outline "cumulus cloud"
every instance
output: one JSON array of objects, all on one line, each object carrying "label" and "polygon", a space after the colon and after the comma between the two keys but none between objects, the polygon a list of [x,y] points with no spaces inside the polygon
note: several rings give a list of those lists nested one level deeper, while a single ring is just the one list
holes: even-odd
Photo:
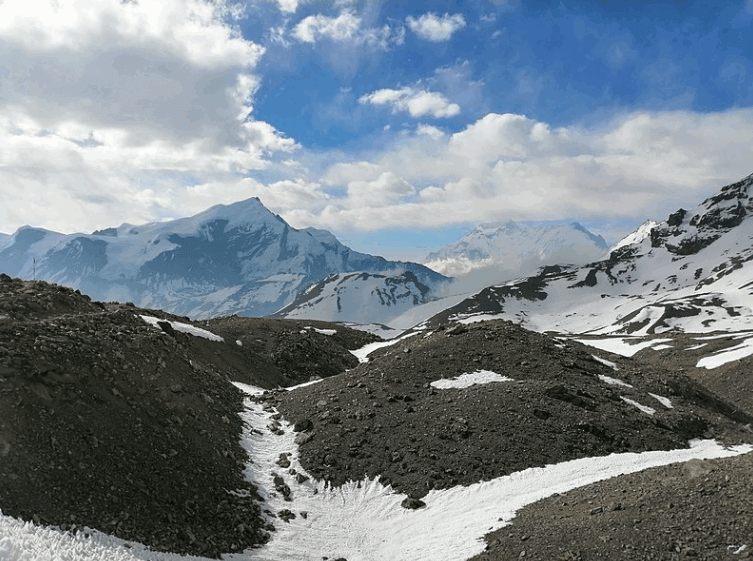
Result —
[{"label": "cumulus cloud", "polygon": [[413,119],[428,115],[438,118],[446,118],[455,116],[460,113],[460,106],[451,102],[439,93],[416,89],[409,86],[398,90],[392,89],[381,89],[365,95],[359,98],[360,104],[383,105],[390,106],[393,112],[403,111],[409,113]]},{"label": "cumulus cloud", "polygon": [[406,19],[407,26],[422,39],[427,41],[436,42],[443,42],[449,40],[455,32],[465,27],[466,23],[462,14],[446,14],[439,16],[434,13],[427,13],[417,18],[409,16]]},{"label": "cumulus cloud", "polygon": [[155,181],[178,173],[190,178],[189,182],[203,181],[207,175],[230,175],[267,167],[270,154],[291,150],[297,145],[267,123],[252,119],[253,99],[260,84],[254,70],[265,49],[241,36],[235,26],[243,10],[221,0],[141,0],[137,2],[71,0],[62,3],[42,0],[7,0],[0,3],[0,69],[7,69],[0,80],[0,175],[3,194],[0,224],[7,231],[25,223],[40,225],[40,216],[52,217],[43,225],[69,231],[71,223],[85,229],[154,215],[176,200],[182,181]]},{"label": "cumulus cloud", "polygon": [[572,216],[585,218],[642,220],[646,218],[662,218],[683,205],[687,209],[725,184],[750,174],[749,164],[753,150],[753,109],[740,109],[720,113],[664,112],[627,114],[592,129],[558,127],[515,114],[488,114],[455,134],[429,135],[419,128],[412,136],[398,136],[391,147],[353,164],[333,166],[324,175],[329,185],[371,184],[381,175],[390,172],[412,188],[385,190],[390,196],[363,198],[362,191],[347,189],[344,196],[332,199],[321,211],[294,208],[283,214],[296,224],[343,230],[354,229],[363,230],[410,226],[430,228],[511,218],[518,220],[546,220]]},{"label": "cumulus cloud", "polygon": [[357,15],[352,11],[346,10],[335,17],[318,14],[305,17],[292,29],[292,34],[298,41],[306,43],[313,44],[322,39],[327,39],[337,42],[349,42],[376,47],[382,49],[387,49],[391,43],[399,44],[403,42],[404,33],[400,30],[394,31],[387,25],[380,27],[366,27],[361,17]]}]

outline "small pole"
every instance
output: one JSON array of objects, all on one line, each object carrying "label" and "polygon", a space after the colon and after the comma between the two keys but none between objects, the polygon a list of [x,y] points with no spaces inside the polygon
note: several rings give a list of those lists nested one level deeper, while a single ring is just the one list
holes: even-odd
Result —
[{"label": "small pole", "polygon": [[36,259],[37,258],[33,257],[33,280],[36,281]]}]

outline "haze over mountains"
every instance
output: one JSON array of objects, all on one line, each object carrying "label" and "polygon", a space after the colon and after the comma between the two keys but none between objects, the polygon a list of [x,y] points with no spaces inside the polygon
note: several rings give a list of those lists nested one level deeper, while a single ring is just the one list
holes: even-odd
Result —
[{"label": "haze over mountains", "polygon": [[593,234],[576,222],[567,224],[525,225],[510,220],[505,223],[479,225],[456,242],[426,256],[425,264],[438,272],[451,276],[465,275],[479,269],[489,269],[504,278],[505,274],[514,276],[526,272],[533,272],[540,266],[566,263],[579,265],[599,259],[606,254],[608,247],[603,237]]}]

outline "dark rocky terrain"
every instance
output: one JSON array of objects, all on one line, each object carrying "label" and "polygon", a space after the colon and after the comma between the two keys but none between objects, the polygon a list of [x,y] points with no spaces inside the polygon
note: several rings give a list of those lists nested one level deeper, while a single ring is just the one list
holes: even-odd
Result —
[{"label": "dark rocky terrain", "polygon": [[[332,374],[358,362],[342,345],[358,348],[376,337],[323,323],[227,318],[204,325],[227,340],[221,343],[177,331],[167,322],[156,328],[139,317],[140,313],[183,323],[189,320],[127,305],[96,303],[69,289],[40,282],[19,281],[0,274],[0,508],[4,514],[66,530],[88,526],[119,537],[144,543],[154,549],[214,557],[264,542],[268,528],[262,520],[255,489],[245,481],[242,473],[247,457],[239,442],[243,427],[239,415],[245,396],[229,382],[234,379],[270,388]],[[338,329],[336,335],[323,335],[305,327],[314,326]]]},{"label": "dark rocky terrain", "polygon": [[[686,447],[690,438],[715,438],[729,444],[753,440],[753,434],[743,426],[753,421],[753,416],[725,402],[680,372],[662,370],[627,359],[618,358],[618,372],[594,359],[592,353],[607,356],[574,342],[564,343],[502,320],[465,326],[455,324],[428,335],[420,334],[373,353],[369,362],[332,379],[290,392],[270,393],[262,398],[276,405],[290,421],[306,427],[306,441],[301,447],[302,464],[314,475],[337,484],[379,475],[398,490],[420,499],[427,491],[488,480],[533,466],[542,466],[582,457],[632,451],[665,450]],[[464,389],[435,389],[430,382],[478,370],[489,370],[515,381],[472,386]],[[656,410],[653,416],[624,401],[624,397]],[[599,375],[630,383],[633,388],[605,383]],[[664,406],[648,392],[671,399],[673,409]]]},{"label": "dark rocky terrain", "polygon": [[541,561],[614,560],[748,559],[753,553],[753,480],[753,452],[739,457],[714,460],[696,460],[657,468],[600,482],[547,498],[521,510],[511,524],[487,536],[487,550],[472,561],[498,561],[520,559]]},{"label": "dark rocky terrain", "polygon": [[[375,475],[413,498],[404,506],[417,508],[427,491],[488,480],[526,468],[590,456],[685,447],[690,438],[714,438],[728,444],[753,441],[750,397],[753,384],[748,358],[711,371],[694,367],[702,351],[681,351],[698,343],[689,334],[676,334],[676,347],[659,352],[642,351],[629,360],[562,338],[532,332],[502,320],[469,325],[445,324],[373,352],[363,365],[348,351],[378,339],[372,335],[321,322],[230,317],[200,322],[126,304],[99,304],[68,288],[0,276],[0,508],[3,514],[71,530],[87,526],[161,550],[214,557],[263,543],[272,529],[262,517],[256,490],[244,480],[242,470],[248,459],[240,444],[243,395],[229,381],[240,381],[271,389],[259,398],[296,424],[302,464],[315,477],[336,484]],[[488,548],[478,559],[712,559],[745,557],[753,547],[751,508],[753,453],[742,457],[667,466],[590,485],[525,507],[510,525],[487,536]],[[436,389],[430,382],[484,369],[513,379],[458,389]],[[176,322],[196,325],[224,338],[221,343],[175,330]],[[274,389],[306,381],[321,376],[325,380],[290,392]],[[740,342],[732,338],[709,341],[709,352]],[[140,314],[164,319],[159,328],[148,324]],[[666,408],[648,392],[670,399],[674,408]],[[622,398],[654,408],[650,416]],[[606,383],[600,376],[617,379],[633,387]],[[595,359],[593,355],[614,362],[618,371]]]}]

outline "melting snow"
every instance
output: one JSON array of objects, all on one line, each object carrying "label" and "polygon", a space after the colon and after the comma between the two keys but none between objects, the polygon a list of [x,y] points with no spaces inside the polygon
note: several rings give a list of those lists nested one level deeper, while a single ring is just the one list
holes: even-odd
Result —
[{"label": "melting snow", "polygon": [[331,336],[336,334],[338,332],[334,329],[322,329],[316,328],[309,326],[308,326],[304,328],[308,330],[312,329],[316,332],[324,335]]},{"label": "melting snow", "polygon": [[627,403],[636,407],[645,413],[649,415],[654,415],[656,412],[656,410],[650,407],[641,404],[635,401],[625,397],[621,395],[621,399]]},{"label": "melting snow", "polygon": [[208,331],[194,326],[192,325],[180,322],[167,320],[162,320],[151,316],[141,315],[140,317],[146,322],[158,328],[158,322],[168,322],[173,328],[176,331],[187,333],[196,336],[208,339],[209,340],[219,342],[224,342],[223,338]]},{"label": "melting snow", "polygon": [[753,352],[753,338],[744,340],[744,342],[734,347],[718,352],[713,355],[702,358],[697,362],[697,367],[702,367],[708,369],[716,368],[724,364],[750,356]]},{"label": "melting snow", "polygon": [[472,373],[466,373],[451,379],[442,379],[431,382],[431,386],[440,389],[463,389],[476,384],[484,384],[498,382],[515,381],[512,379],[487,370],[479,370]]},{"label": "melting snow", "polygon": [[608,384],[613,385],[617,385],[632,388],[632,385],[621,380],[603,375],[598,375],[599,379]]}]

